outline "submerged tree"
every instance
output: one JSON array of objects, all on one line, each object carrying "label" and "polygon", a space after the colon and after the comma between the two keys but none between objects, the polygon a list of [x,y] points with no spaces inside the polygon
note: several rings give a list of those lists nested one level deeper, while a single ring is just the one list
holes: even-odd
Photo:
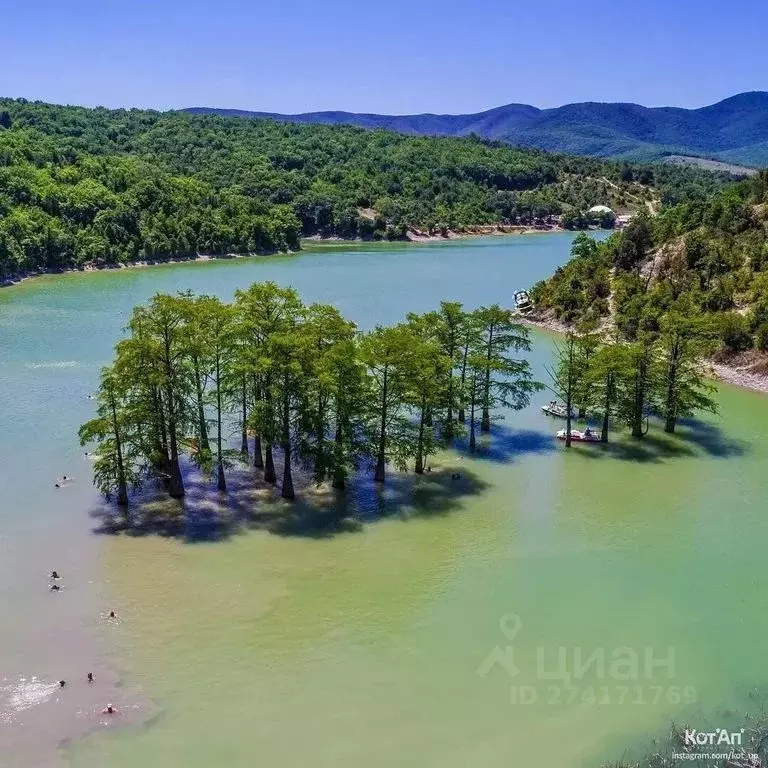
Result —
[{"label": "submerged tree", "polygon": [[415,453],[415,473],[423,474],[426,464],[426,457],[436,449],[435,431],[431,428],[429,416],[432,410],[445,401],[445,392],[451,367],[450,358],[444,355],[437,342],[415,337],[410,348],[405,351],[405,401],[415,410],[417,426],[417,431],[414,449]]},{"label": "submerged tree", "polygon": [[[117,343],[114,367],[104,372],[98,398],[98,416],[81,427],[81,440],[99,442],[94,481],[106,494],[115,495],[121,508],[127,504],[129,487],[137,485],[143,476],[158,477],[171,497],[184,496],[183,455],[216,477],[217,488],[224,493],[232,457],[249,460],[249,434],[254,434],[254,465],[264,469],[264,481],[276,484],[274,448],[283,455],[281,494],[289,500],[295,497],[293,467],[300,462],[317,484],[327,481],[341,491],[354,470],[373,465],[375,482],[385,482],[388,463],[403,471],[412,462],[417,474],[423,473],[440,440],[454,435],[454,408],[469,407],[471,427],[470,445],[474,451],[477,423],[490,425],[490,412],[498,407],[521,408],[540,385],[533,381],[527,363],[509,354],[528,347],[527,333],[510,321],[509,313],[495,306],[470,316],[456,303],[443,303],[439,312],[408,316],[408,322],[362,334],[333,307],[325,305],[305,306],[295,291],[264,282],[238,292],[232,305],[210,296],[158,295],[132,312],[127,338]],[[238,451],[230,446],[230,436],[239,442]]]},{"label": "submerged tree", "polygon": [[590,362],[586,378],[591,392],[602,413],[601,442],[605,443],[609,442],[609,433],[611,417],[618,398],[618,382],[628,368],[627,351],[625,346],[614,341],[608,341],[600,345]]},{"label": "submerged tree", "polygon": [[682,301],[661,318],[659,339],[661,398],[665,432],[674,433],[678,418],[688,416],[700,410],[716,413],[717,407],[712,395],[716,388],[706,380],[706,373],[701,360],[712,351],[714,335],[710,326],[691,301]]},{"label": "submerged tree", "polygon": [[436,323],[436,339],[447,362],[441,375],[445,378],[446,383],[443,387],[443,404],[442,411],[444,415],[442,434],[444,440],[450,442],[456,434],[456,422],[454,418],[461,386],[461,378],[457,383],[455,369],[460,360],[463,369],[464,365],[464,356],[462,352],[462,342],[467,339],[466,325],[469,321],[468,315],[463,310],[462,303],[442,301],[439,312],[435,313]]},{"label": "submerged tree", "polygon": [[649,330],[642,330],[637,335],[637,340],[625,345],[626,364],[621,370],[618,386],[617,414],[629,426],[632,436],[639,439],[644,437],[648,430],[648,416],[650,411],[654,409],[657,400],[658,384],[654,362],[656,335]]},{"label": "submerged tree", "polygon": [[227,390],[232,386],[231,378],[236,375],[233,364],[237,348],[234,333],[234,313],[231,306],[223,304],[217,297],[202,297],[197,304],[197,310],[202,316],[199,323],[206,353],[210,361],[213,390],[212,396],[216,419],[216,465],[217,487],[219,491],[226,491],[225,465],[226,461],[223,434],[224,407]]},{"label": "submerged tree", "polygon": [[131,340],[139,346],[138,356],[145,360],[151,377],[149,386],[152,398],[153,417],[167,443],[166,463],[169,495],[176,498],[183,497],[185,492],[180,463],[184,437],[191,420],[189,405],[191,400],[192,382],[189,374],[187,338],[185,328],[187,316],[186,297],[157,294],[146,308],[141,307],[134,311],[129,326],[134,332]]},{"label": "submerged tree", "polygon": [[246,365],[250,369],[253,391],[254,405],[251,416],[251,422],[255,433],[254,466],[261,466],[261,441],[265,441],[264,478],[267,483],[276,483],[273,450],[274,443],[280,439],[281,427],[277,421],[276,405],[274,401],[273,362],[268,355],[268,345],[272,336],[283,332],[294,323],[302,305],[296,290],[283,288],[272,282],[253,284],[249,289],[235,291],[235,305],[247,344],[245,348]]},{"label": "submerged tree", "polygon": [[98,450],[94,463],[94,485],[108,498],[114,495],[118,506],[125,509],[125,522],[128,523],[128,488],[140,484],[142,459],[134,438],[135,421],[131,412],[127,392],[115,367],[101,369],[101,380],[97,396],[97,416],[81,426],[79,436],[81,446],[98,441]]},{"label": "submerged tree", "polygon": [[319,484],[331,476],[337,488],[343,487],[350,461],[344,446],[350,447],[353,443],[351,429],[358,417],[360,400],[360,370],[355,345],[355,325],[344,319],[337,309],[329,305],[313,304],[305,312],[300,329],[302,343],[301,358],[303,369],[304,391],[301,404],[300,453],[305,463],[309,464],[314,481]]},{"label": "submerged tree", "polygon": [[391,461],[399,468],[405,467],[412,441],[412,426],[406,411],[408,387],[409,356],[417,338],[408,327],[401,325],[388,328],[380,326],[363,336],[360,345],[360,358],[370,377],[370,414],[369,430],[373,437],[375,464],[374,481],[385,482],[387,461]]},{"label": "submerged tree", "polygon": [[566,418],[565,443],[566,448],[570,448],[572,441],[571,431],[574,397],[580,388],[586,372],[579,355],[579,344],[578,337],[573,331],[569,331],[562,343],[556,345],[556,361],[554,367],[548,370],[552,383],[552,387],[555,393],[565,404]]},{"label": "submerged tree", "polygon": [[530,340],[527,328],[513,321],[512,312],[495,305],[482,307],[472,314],[478,334],[476,347],[473,351],[475,358],[482,357],[484,361],[482,372],[483,377],[481,431],[488,432],[490,428],[492,408],[502,406],[515,410],[521,409],[529,403],[531,394],[542,389],[543,385],[533,380],[529,363],[524,359],[512,357],[510,353],[530,350]]}]

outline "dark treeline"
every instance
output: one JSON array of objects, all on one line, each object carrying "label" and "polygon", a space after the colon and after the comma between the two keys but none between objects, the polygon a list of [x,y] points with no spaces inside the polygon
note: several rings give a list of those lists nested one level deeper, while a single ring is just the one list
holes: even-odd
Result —
[{"label": "dark treeline", "polygon": [[400,239],[410,227],[434,233],[482,225],[547,223],[555,216],[574,229],[591,224],[582,212],[598,203],[626,209],[643,209],[649,201],[703,200],[732,179],[726,175],[673,166],[635,166],[520,149],[475,138],[425,138],[342,126],[294,125],[270,121],[133,110],[88,109],[0,99],[0,277],[36,269],[118,264],[144,259],[296,249],[302,235]]},{"label": "dark treeline", "polygon": [[579,238],[574,245],[572,260],[549,279],[537,284],[531,292],[539,312],[570,324],[586,321],[612,324],[621,338],[634,343],[646,333],[658,338],[664,318],[678,313],[699,326],[703,317],[715,341],[714,347],[732,353],[753,349],[768,350],[768,170],[703,202],[690,202],[673,207],[654,218],[636,217],[626,229],[599,245]]},{"label": "dark treeline", "polygon": [[[541,386],[533,380],[527,361],[518,354],[529,349],[527,329],[514,322],[510,311],[495,305],[466,312],[459,303],[443,302],[438,310],[421,315],[409,314],[405,322],[361,333],[331,305],[304,305],[294,290],[263,282],[238,291],[231,305],[209,296],[159,295],[133,311],[126,338],[118,343],[113,363],[102,371],[97,416],[79,430],[82,444],[99,443],[93,478],[98,488],[125,508],[131,489],[150,477],[160,478],[171,497],[184,496],[183,456],[214,477],[219,492],[227,491],[227,470],[235,462],[251,464],[267,483],[279,484],[283,498],[294,499],[293,470],[298,464],[319,484],[327,482],[341,492],[354,470],[370,468],[376,481],[384,483],[388,467],[428,472],[428,455],[467,432],[469,449],[475,451],[478,432],[489,432],[493,413],[502,407],[521,409]],[[279,453],[283,477],[278,478],[274,461]]]}]

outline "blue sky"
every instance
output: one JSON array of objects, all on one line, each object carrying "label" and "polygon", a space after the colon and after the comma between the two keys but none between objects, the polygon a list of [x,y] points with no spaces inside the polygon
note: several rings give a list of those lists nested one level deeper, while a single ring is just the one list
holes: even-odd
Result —
[{"label": "blue sky", "polygon": [[0,95],[64,103],[168,109],[186,106],[215,106],[285,112],[338,109],[392,113],[477,111],[514,101],[547,107],[575,101],[632,101],[650,105],[701,106],[745,90],[768,90],[768,0],[610,0],[602,2],[491,0],[389,0],[371,3],[364,0],[206,0],[31,0],[4,0],[0,5]]}]

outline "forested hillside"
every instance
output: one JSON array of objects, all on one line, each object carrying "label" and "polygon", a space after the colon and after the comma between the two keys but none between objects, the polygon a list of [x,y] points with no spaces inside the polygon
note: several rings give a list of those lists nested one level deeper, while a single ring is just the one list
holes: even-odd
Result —
[{"label": "forested hillside", "polygon": [[473,138],[421,138],[348,127],[302,126],[274,122],[134,110],[89,109],[0,99],[0,277],[32,270],[195,255],[255,252],[296,248],[302,235],[398,239],[411,227],[434,232],[480,225],[532,223],[557,215],[576,227],[586,224],[580,213],[598,202],[629,210],[684,199],[705,199],[732,179],[728,175],[668,166],[632,166],[517,149]]},{"label": "forested hillside", "polygon": [[700,156],[748,166],[768,166],[768,92],[741,93],[715,104],[696,109],[669,107],[652,108],[630,103],[578,103],[547,109],[521,104],[510,104],[474,114],[445,115],[427,114],[401,115],[362,114],[329,111],[291,115],[225,109],[191,108],[192,113],[266,117],[303,123],[345,124],[425,135],[462,136],[472,134],[516,145],[587,156],[649,161],[672,155]]},{"label": "forested hillside", "polygon": [[687,202],[668,209],[655,218],[637,217],[628,228],[599,245],[578,240],[572,260],[551,278],[535,286],[532,293],[540,317],[553,317],[572,326],[584,321],[610,324],[622,338],[630,340],[658,333],[663,318],[673,312],[704,329],[715,347],[731,353],[742,353],[749,349],[768,350],[768,170],[718,194],[709,202]]}]

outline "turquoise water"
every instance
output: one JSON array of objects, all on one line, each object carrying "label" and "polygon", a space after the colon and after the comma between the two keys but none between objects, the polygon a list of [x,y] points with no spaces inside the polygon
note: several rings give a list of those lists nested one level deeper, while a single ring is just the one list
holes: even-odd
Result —
[{"label": "turquoise water", "polygon": [[[458,469],[473,485],[436,511],[432,500],[444,491],[442,471],[396,505],[391,491],[376,508],[391,513],[377,523],[369,510],[361,531],[320,540],[251,531],[205,546],[162,537],[97,537],[89,534],[96,500],[74,432],[93,405],[87,398],[133,306],[155,292],[189,289],[230,297],[235,289],[263,279],[295,286],[307,301],[332,302],[364,328],[436,307],[441,299],[510,305],[513,291],[546,276],[567,259],[570,235],[542,235],[423,246],[326,248],[285,258],[225,261],[45,278],[0,292],[0,387],[13,407],[0,410],[0,543],[0,610],[16,619],[0,640],[0,657],[11,670],[33,667],[49,677],[58,673],[49,644],[39,639],[40,617],[50,614],[50,597],[39,581],[53,561],[93,586],[69,593],[75,608],[48,627],[52,633],[68,626],[73,647],[105,635],[91,617],[99,599],[118,606],[122,623],[108,633],[108,660],[158,705],[157,716],[141,728],[112,729],[66,750],[74,767],[251,765],[384,766],[501,766],[543,763],[570,766],[593,765],[661,733],[671,719],[709,717],[723,707],[743,708],[750,690],[765,683],[762,649],[766,626],[763,587],[768,410],[766,398],[726,388],[720,392],[720,417],[685,427],[677,439],[653,433],[642,454],[620,446],[608,455],[583,446],[567,455],[551,439],[557,425],[533,407],[510,417],[480,459],[470,461],[451,454],[436,458],[436,471]],[[543,652],[550,671],[560,647],[572,663],[575,653],[611,657],[623,648],[670,661],[632,679],[622,701],[620,680],[593,667],[573,686],[549,680],[538,667],[537,652]],[[518,673],[514,678],[497,665],[485,675],[478,671],[494,649],[512,647]],[[540,376],[553,348],[551,337],[535,331],[532,358]],[[57,493],[52,480],[61,473],[76,475],[76,485]],[[519,616],[520,630],[510,639],[511,614]],[[75,651],[65,641],[56,665]]]}]

